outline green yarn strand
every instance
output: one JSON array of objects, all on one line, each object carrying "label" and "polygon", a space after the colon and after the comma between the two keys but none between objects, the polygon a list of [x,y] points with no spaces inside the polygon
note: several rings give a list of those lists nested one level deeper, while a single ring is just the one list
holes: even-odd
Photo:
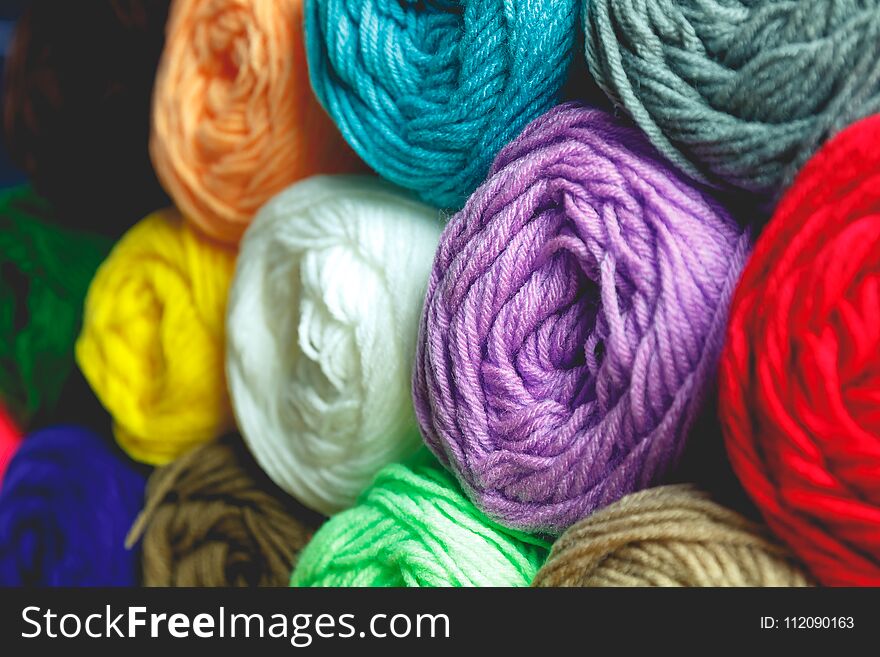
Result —
[{"label": "green yarn strand", "polygon": [[489,521],[463,494],[454,478],[423,452],[408,464],[394,464],[383,469],[362,496],[358,505],[333,517],[317,533],[301,555],[290,586],[434,587],[447,586],[528,586],[547,556],[549,544],[541,539],[503,528]]},{"label": "green yarn strand", "polygon": [[112,245],[110,240],[57,227],[51,224],[52,210],[47,202],[35,194],[28,185],[0,191],[0,401],[25,428],[39,416],[50,414],[73,367],[73,345],[79,330],[84,297],[94,273]]}]

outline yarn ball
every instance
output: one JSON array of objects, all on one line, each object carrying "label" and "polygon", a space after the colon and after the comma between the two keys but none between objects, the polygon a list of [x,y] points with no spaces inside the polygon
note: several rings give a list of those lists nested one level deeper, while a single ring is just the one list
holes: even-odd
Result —
[{"label": "yarn ball", "polygon": [[416,191],[428,204],[459,209],[485,176],[495,155],[532,120],[558,103],[572,56],[579,6],[577,0],[538,0],[506,2],[499,0],[399,0],[306,0],[305,24],[309,71],[314,90],[350,145],[378,173],[394,183]]},{"label": "yarn ball", "polygon": [[662,161],[639,133],[603,111],[565,103],[534,122],[496,160],[488,178],[444,229],[427,292],[414,373],[415,409],[424,438],[433,452],[454,472],[478,507],[499,522],[521,530],[559,533],[589,513],[629,493],[661,482],[677,463],[694,420],[714,378],[732,293],[751,241],[724,210]]},{"label": "yarn ball", "polygon": [[169,0],[92,0],[88,2],[60,2],[56,0],[31,0],[17,23],[6,59],[3,100],[6,145],[12,159],[28,174],[40,193],[55,203],[57,219],[72,227],[90,229],[117,236],[145,214],[168,203],[152,168],[148,153],[150,97],[162,47]]},{"label": "yarn ball", "polygon": [[302,554],[291,579],[291,586],[388,587],[527,586],[547,556],[549,545],[541,539],[506,530],[493,524],[468,501],[450,474],[442,470],[436,462],[418,453],[409,464],[393,464],[384,468],[360,498],[358,505],[333,517],[319,529]]},{"label": "yarn ball", "polygon": [[153,161],[162,183],[184,215],[213,238],[236,244],[259,208],[274,195],[297,180],[318,173],[340,173],[363,167],[321,108],[309,86],[302,29],[302,0],[276,0],[256,3],[239,0],[179,0],[173,4],[168,24],[167,40],[156,82],[150,147]]},{"label": "yarn ball", "polygon": [[55,214],[52,206],[27,185],[0,191],[0,400],[21,428],[26,428],[38,420],[51,417],[57,409],[59,397],[74,366],[74,345],[80,326],[83,301],[95,271],[110,249],[112,243],[105,238],[64,229],[50,223]]},{"label": "yarn ball", "polygon": [[758,242],[735,295],[720,376],[720,412],[731,462],[741,481],[775,533],[785,540],[823,585],[880,585],[880,369],[877,356],[880,343],[880,120],[879,115],[856,123],[831,140],[807,165],[782,200],[772,220]]},{"label": "yarn ball", "polygon": [[2,487],[2,483],[5,472],[9,462],[12,458],[21,441],[21,437],[20,432],[11,418],[2,406],[0,406],[0,487]]},{"label": "yarn ball", "polygon": [[168,210],[151,214],[129,230],[100,267],[88,291],[81,333],[76,344],[76,361],[98,398],[114,419],[114,433],[119,444],[133,459],[154,465],[166,464],[189,450],[226,432],[234,424],[224,376],[225,312],[235,259],[234,253],[208,241],[187,226],[176,211]]},{"label": "yarn ball", "polygon": [[880,0],[788,2],[766,0],[585,0],[586,56],[591,73],[606,93],[629,113],[663,155],[696,180],[777,198],[810,156],[826,139],[857,119],[880,110]]},{"label": "yarn ball", "polygon": [[735,512],[720,506],[703,493],[687,485],[656,487],[629,495],[572,526],[554,543],[550,556],[533,581],[533,586],[544,587],[786,587],[811,585],[810,579],[786,549],[776,543],[764,529]]},{"label": "yarn ball", "polygon": [[216,442],[199,447],[152,474],[148,482],[145,506],[129,536],[129,545],[142,538],[143,560],[143,581],[146,586],[216,587],[221,586],[286,586],[298,554],[311,536],[311,530],[293,515],[294,508],[258,468],[237,436],[228,435]]},{"label": "yarn ball", "polygon": [[243,240],[231,293],[228,318],[227,377],[238,424],[249,447],[264,470],[283,489],[309,507],[328,515],[351,505],[381,467],[413,453],[421,443],[413,412],[410,383],[418,325],[431,262],[442,229],[437,211],[408,198],[380,179],[352,176],[318,177],[296,184],[274,198],[261,211]]},{"label": "yarn ball", "polygon": [[143,502],[145,478],[105,440],[90,431],[72,426],[58,426],[37,431],[24,440],[10,463],[0,491],[0,586],[133,586],[137,585],[138,551],[125,548],[125,536]]}]

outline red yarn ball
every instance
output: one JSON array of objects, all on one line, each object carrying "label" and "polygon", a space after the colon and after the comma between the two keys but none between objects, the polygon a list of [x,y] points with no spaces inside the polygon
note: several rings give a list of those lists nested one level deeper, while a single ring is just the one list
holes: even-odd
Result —
[{"label": "red yarn ball", "polygon": [[21,441],[21,437],[20,433],[7,412],[1,405],[0,407],[0,485],[2,485],[2,481],[7,467]]},{"label": "red yarn ball", "polygon": [[720,373],[720,410],[728,452],[736,473],[774,531],[789,545],[825,585],[880,585],[880,115],[855,123],[828,143],[803,169],[759,241],[735,295]]}]

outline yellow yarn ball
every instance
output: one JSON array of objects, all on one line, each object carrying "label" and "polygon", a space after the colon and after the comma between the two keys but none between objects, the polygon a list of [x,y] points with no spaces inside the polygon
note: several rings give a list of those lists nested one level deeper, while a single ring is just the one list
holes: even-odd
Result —
[{"label": "yellow yarn ball", "polygon": [[136,460],[155,465],[166,464],[192,448],[219,437],[233,425],[224,372],[225,316],[227,299],[235,262],[234,252],[207,240],[189,228],[175,210],[166,210],[149,215],[128,231],[99,269],[87,294],[82,331],[76,345],[77,362],[98,397],[113,417],[115,437],[123,449]]}]

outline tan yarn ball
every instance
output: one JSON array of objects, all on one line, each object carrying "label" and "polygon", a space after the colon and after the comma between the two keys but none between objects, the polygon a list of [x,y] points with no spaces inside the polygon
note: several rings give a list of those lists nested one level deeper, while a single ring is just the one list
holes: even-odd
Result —
[{"label": "tan yarn ball", "polygon": [[629,495],[572,526],[554,544],[549,558],[532,582],[535,587],[602,587],[606,586],[689,587],[773,587],[812,586],[810,578],[784,547],[774,541],[764,529],[735,512],[718,505],[705,494],[690,486],[677,485],[654,488]]}]

